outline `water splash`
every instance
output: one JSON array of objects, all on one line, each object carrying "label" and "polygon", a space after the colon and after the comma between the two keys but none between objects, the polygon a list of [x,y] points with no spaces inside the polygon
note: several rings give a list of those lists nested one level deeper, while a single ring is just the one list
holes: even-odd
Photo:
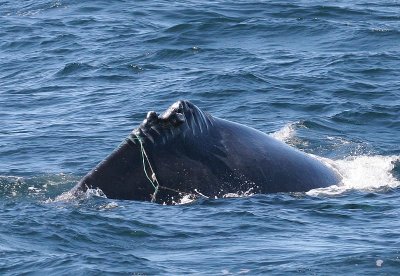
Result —
[{"label": "water splash", "polygon": [[[381,190],[384,188],[395,188],[400,186],[400,180],[396,178],[393,174],[398,162],[400,162],[400,156],[369,155],[364,153],[356,152],[356,155],[348,156],[342,159],[337,160],[333,160],[310,154],[309,155],[321,161],[339,173],[343,177],[342,181],[339,185],[335,185],[325,188],[314,189],[306,193],[311,196],[332,195],[337,195],[351,190],[370,191],[376,191]],[[296,127],[299,123],[297,122],[287,124],[279,130],[269,135],[275,138],[286,143],[289,143],[296,139]],[[351,142],[341,138],[335,139],[332,137],[328,137],[328,139],[336,142],[340,141],[340,144],[351,144]]]},{"label": "water splash", "polygon": [[70,190],[62,193],[62,194],[57,196],[54,200],[50,199],[49,198],[46,202],[48,203],[53,202],[71,202],[78,201],[84,199],[88,199],[96,197],[107,198],[103,191],[101,189],[97,188],[95,189],[88,189],[84,192],[78,191],[74,191]]},{"label": "water splash", "polygon": [[322,161],[336,169],[341,174],[343,178],[342,182],[338,185],[331,186],[331,187],[315,189],[308,192],[307,194],[312,196],[327,195],[337,195],[351,190],[370,191],[375,191],[380,190],[383,188],[395,188],[400,186],[400,181],[394,177],[393,172],[397,162],[400,162],[400,156],[387,156],[377,155],[373,156],[363,155],[358,156],[352,156],[339,160],[322,159]]},{"label": "water splash", "polygon": [[[208,199],[210,198],[196,191],[196,193],[192,194],[188,194],[182,195],[182,197],[172,203],[175,205],[180,205],[189,204],[195,202],[196,200],[203,199]],[[254,188],[250,188],[249,190],[243,191],[232,192],[224,194],[220,197],[216,196],[212,199],[225,198],[234,198],[249,197],[255,194],[253,190],[254,190]]]},{"label": "water splash", "polygon": [[270,134],[270,136],[271,136],[278,140],[285,142],[287,142],[291,140],[295,137],[296,133],[296,126],[300,123],[298,122],[293,122],[287,124],[276,132]]},{"label": "water splash", "polygon": [[195,195],[189,194],[184,194],[180,199],[174,200],[172,201],[173,205],[180,205],[189,204],[197,200],[199,198]]},{"label": "water splash", "polygon": [[243,192],[241,191],[239,191],[235,193],[228,193],[223,195],[222,198],[234,198],[243,197],[247,197],[251,196],[255,194],[253,188],[251,188]]}]

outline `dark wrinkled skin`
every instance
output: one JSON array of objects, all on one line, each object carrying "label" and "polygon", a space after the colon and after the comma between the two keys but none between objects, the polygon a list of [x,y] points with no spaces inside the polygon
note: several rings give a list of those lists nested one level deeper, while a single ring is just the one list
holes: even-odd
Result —
[{"label": "dark wrinkled skin", "polygon": [[335,171],[316,159],[261,132],[249,127],[214,117],[202,111],[190,102],[180,101],[170,107],[163,115],[159,116],[154,112],[149,112],[142,124],[130,134],[126,140],[112,153],[81,180],[72,192],[84,191],[88,188],[100,188],[108,198],[151,201],[155,190],[152,184],[144,172],[140,139],[153,171],[145,160],[146,170],[152,182],[152,172],[161,185],[153,201],[170,204],[185,194],[201,194],[208,197],[219,197],[229,193],[240,193],[250,189],[254,193],[299,192],[304,192],[316,188],[338,184],[341,178]]}]

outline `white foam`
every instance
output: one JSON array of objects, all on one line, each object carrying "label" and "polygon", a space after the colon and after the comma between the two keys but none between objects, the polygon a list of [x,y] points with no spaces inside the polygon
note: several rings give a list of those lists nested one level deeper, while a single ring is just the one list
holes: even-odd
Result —
[{"label": "white foam", "polygon": [[[203,198],[207,199],[210,198],[206,196],[195,190],[196,191],[192,194],[186,194],[184,195],[176,201],[173,201],[173,204],[176,205],[188,204],[193,202],[199,199],[199,198]],[[248,197],[254,195],[253,188],[251,188],[246,191],[239,191],[235,193],[229,193],[223,194],[220,198],[231,198]],[[219,197],[215,196],[214,199],[218,199]]]},{"label": "white foam", "polygon": [[253,188],[252,188],[248,189],[249,190],[243,192],[239,191],[235,193],[228,193],[223,195],[222,197],[225,198],[233,198],[244,197],[248,197],[254,195]]},{"label": "white foam", "polygon": [[353,156],[340,160],[333,161],[328,159],[318,158],[326,164],[336,169],[343,178],[341,183],[330,187],[311,190],[307,194],[312,196],[325,195],[336,195],[351,190],[372,191],[387,187],[390,188],[395,188],[400,186],[400,181],[393,176],[392,171],[395,167],[395,163],[400,161],[400,156],[387,156],[377,155],[373,156],[363,155],[358,156]]},{"label": "white foam", "polygon": [[57,198],[53,199],[50,198],[45,201],[45,203],[60,202],[68,202],[76,200],[77,198],[76,194],[75,194],[70,191],[66,191],[68,192],[64,192],[56,197]]},{"label": "white foam", "polygon": [[182,196],[177,202],[173,201],[173,204],[176,205],[188,204],[191,203],[197,199],[194,195],[188,194],[186,194]]},{"label": "white foam", "polygon": [[[391,188],[400,187],[400,180],[395,178],[392,173],[396,162],[400,162],[400,156],[365,155],[350,156],[340,160],[332,160],[309,154],[311,156],[323,162],[328,166],[337,171],[342,177],[342,182],[336,185],[325,188],[313,189],[306,194],[313,196],[322,195],[336,195],[351,190],[372,191],[381,189],[386,187]],[[300,122],[293,122],[287,124],[279,130],[270,134],[273,137],[286,143],[293,143],[296,139],[296,128],[300,126],[301,128]],[[332,140],[341,145],[346,145],[352,142],[342,139],[344,138],[327,137],[328,140]]]},{"label": "white foam", "polygon": [[276,139],[281,141],[286,142],[293,139],[296,133],[296,125],[299,123],[297,122],[293,122],[287,124],[279,130],[275,132],[270,134],[270,136],[274,137]]},{"label": "white foam", "polygon": [[97,188],[98,189],[87,189],[86,192],[73,192],[69,191],[65,192],[58,196],[53,200],[49,199],[45,201],[46,203],[57,202],[71,202],[81,199],[87,199],[95,197],[98,197],[107,198],[103,191],[101,189]]},{"label": "white foam", "polygon": [[86,197],[89,198],[94,197],[98,197],[107,198],[103,191],[99,188],[95,188],[97,189],[87,189],[86,192]]},{"label": "white foam", "polygon": [[380,259],[378,260],[376,260],[376,265],[377,267],[381,267],[383,265],[384,261]]},{"label": "white foam", "polygon": [[102,205],[98,208],[101,210],[107,210],[114,209],[119,207],[118,203],[117,203],[113,201],[111,202],[110,202],[104,205]]}]

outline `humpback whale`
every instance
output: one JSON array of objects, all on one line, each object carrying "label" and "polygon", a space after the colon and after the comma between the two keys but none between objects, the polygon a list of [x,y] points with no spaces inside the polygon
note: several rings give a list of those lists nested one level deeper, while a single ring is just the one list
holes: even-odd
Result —
[{"label": "humpback whale", "polygon": [[153,111],[149,112],[144,120],[116,149],[85,176],[79,182],[72,190],[73,193],[84,192],[88,189],[100,189],[108,198],[145,201],[168,204],[175,202],[185,195],[198,195],[215,198],[230,193],[238,193],[250,190],[254,193],[303,192],[316,188],[338,184],[342,177],[333,169],[316,158],[290,146],[256,129],[210,115],[188,101],[179,101],[171,105],[161,116]]}]

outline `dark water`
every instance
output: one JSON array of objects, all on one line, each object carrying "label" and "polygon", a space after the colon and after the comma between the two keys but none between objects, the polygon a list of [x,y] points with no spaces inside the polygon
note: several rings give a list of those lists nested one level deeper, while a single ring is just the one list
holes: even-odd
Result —
[{"label": "dark water", "polygon": [[[240,1],[41,1],[3,1],[0,7],[0,274],[77,275],[119,274],[126,275],[222,275],[226,274],[309,275],[396,275],[400,273],[400,160],[400,4],[396,1]],[[340,186],[298,194],[257,195],[233,198],[205,199],[174,206],[165,206],[142,202],[110,200],[91,194],[82,199],[55,200],[57,196],[71,188],[82,176],[111,151],[144,117],[148,110],[162,111],[177,99],[188,99],[214,115],[255,127],[302,150],[324,158],[338,169],[345,178]]]}]

